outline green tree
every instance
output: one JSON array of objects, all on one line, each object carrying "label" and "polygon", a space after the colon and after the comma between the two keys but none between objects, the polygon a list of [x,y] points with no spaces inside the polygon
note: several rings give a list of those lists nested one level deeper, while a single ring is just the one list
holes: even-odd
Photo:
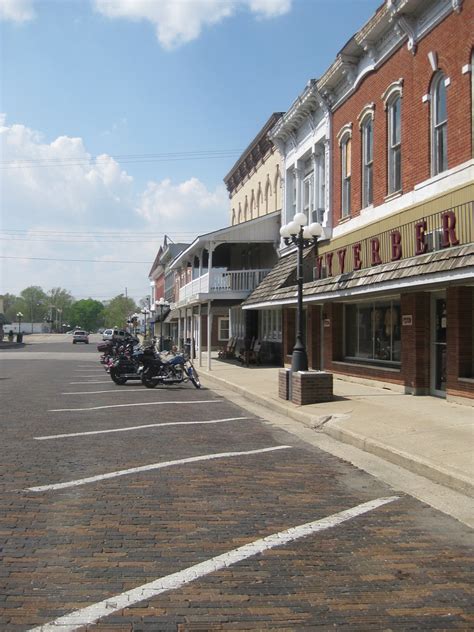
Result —
[{"label": "green tree", "polygon": [[31,323],[43,321],[43,320],[47,313],[48,305],[48,300],[47,296],[41,287],[37,286],[30,286],[21,291],[20,311],[24,314],[24,320]]},{"label": "green tree", "polygon": [[123,294],[120,294],[112,299],[105,308],[105,327],[119,327],[124,328],[130,315],[137,311],[137,307],[133,299],[127,297]]},{"label": "green tree", "polygon": [[70,312],[73,302],[73,298],[68,291],[60,287],[55,287],[48,291],[47,295],[49,303],[48,311],[52,326],[55,331],[62,331],[62,323],[69,322],[70,320]]},{"label": "green tree", "polygon": [[3,304],[4,314],[7,320],[12,322],[16,320],[16,313],[21,310],[19,303],[20,299],[14,294],[7,293],[2,296],[3,300]]},{"label": "green tree", "polygon": [[72,328],[79,327],[83,328],[88,331],[95,331],[104,324],[104,305],[99,301],[89,298],[87,299],[82,299],[73,303],[69,310],[69,322]]}]

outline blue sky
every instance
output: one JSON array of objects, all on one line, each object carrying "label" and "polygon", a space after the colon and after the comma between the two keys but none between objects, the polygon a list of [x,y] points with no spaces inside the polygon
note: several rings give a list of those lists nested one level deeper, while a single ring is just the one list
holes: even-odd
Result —
[{"label": "blue sky", "polygon": [[[302,91],[308,79],[322,74],[351,35],[370,17],[380,3],[372,0],[0,0],[1,75],[0,134],[2,145],[1,196],[1,254],[17,259],[2,259],[1,292],[18,292],[28,284],[69,287],[75,296],[111,297],[127,287],[137,299],[147,292],[147,273],[163,233],[191,240],[194,235],[228,224],[228,200],[222,178],[273,111],[284,111]],[[52,258],[147,262],[142,264],[44,261]],[[113,232],[106,243],[103,231]],[[197,152],[198,158],[189,159],[189,152]],[[219,157],[209,157],[209,152],[219,152]]]}]

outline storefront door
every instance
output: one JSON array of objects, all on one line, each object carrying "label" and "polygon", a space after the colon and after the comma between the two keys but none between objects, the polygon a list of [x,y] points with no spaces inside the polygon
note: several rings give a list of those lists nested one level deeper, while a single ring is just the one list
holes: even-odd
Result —
[{"label": "storefront door", "polygon": [[432,342],[431,365],[431,388],[432,394],[441,397],[446,397],[446,384],[447,340],[446,336],[447,332],[446,297],[434,296],[432,307]]}]

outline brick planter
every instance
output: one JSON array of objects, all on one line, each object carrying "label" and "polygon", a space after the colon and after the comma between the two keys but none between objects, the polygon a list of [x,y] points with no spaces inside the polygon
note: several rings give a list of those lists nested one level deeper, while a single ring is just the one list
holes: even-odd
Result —
[{"label": "brick planter", "polygon": [[331,373],[316,371],[302,371],[291,374],[292,384],[292,390],[291,401],[297,405],[305,405],[315,403],[332,401],[333,397],[333,376]]},{"label": "brick planter", "polygon": [[289,389],[290,381],[291,369],[280,369],[278,379],[278,391],[279,397],[286,400],[290,399]]}]

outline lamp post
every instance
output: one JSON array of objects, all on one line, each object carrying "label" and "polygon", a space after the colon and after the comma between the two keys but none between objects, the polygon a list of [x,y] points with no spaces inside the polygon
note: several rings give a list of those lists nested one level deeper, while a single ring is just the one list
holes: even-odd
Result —
[{"label": "lamp post", "polygon": [[147,317],[149,313],[149,309],[146,307],[141,310],[141,312],[144,317],[144,339],[146,339],[147,335]]},{"label": "lamp post", "polygon": [[292,354],[292,361],[291,368],[292,372],[303,371],[308,371],[308,361],[303,332],[303,252],[304,248],[312,245],[315,247],[317,256],[318,239],[323,235],[323,230],[321,225],[315,222],[306,226],[307,218],[304,213],[297,213],[294,217],[292,221],[285,225],[280,230],[280,234],[286,245],[294,244],[297,248],[297,324],[296,339]]},{"label": "lamp post", "polygon": [[159,300],[155,302],[155,304],[160,310],[160,335],[159,352],[163,351],[163,311],[165,307],[169,307],[169,303],[162,297],[161,296]]},{"label": "lamp post", "polygon": [[16,316],[18,320],[18,332],[20,335],[21,331],[21,322],[23,317],[23,313],[19,311],[16,315]]}]

